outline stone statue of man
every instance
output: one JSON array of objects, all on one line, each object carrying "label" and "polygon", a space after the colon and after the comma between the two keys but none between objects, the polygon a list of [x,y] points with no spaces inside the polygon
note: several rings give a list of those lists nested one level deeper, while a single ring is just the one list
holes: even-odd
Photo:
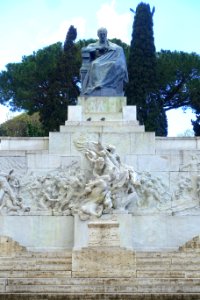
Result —
[{"label": "stone statue of man", "polygon": [[124,83],[128,82],[128,76],[125,57],[122,47],[108,41],[107,36],[107,28],[100,28],[97,33],[99,40],[95,43],[90,44],[86,47],[82,48],[82,66],[80,71],[81,73],[81,86],[82,84],[81,95],[84,96],[124,96],[123,86],[124,88]]}]

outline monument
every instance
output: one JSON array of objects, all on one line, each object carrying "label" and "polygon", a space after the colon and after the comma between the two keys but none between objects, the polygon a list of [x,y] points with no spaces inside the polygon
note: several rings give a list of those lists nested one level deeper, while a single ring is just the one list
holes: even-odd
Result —
[{"label": "monument", "polygon": [[97,33],[99,39],[96,43],[90,44],[82,49],[82,58],[83,60],[81,70],[81,85],[82,83],[81,94],[83,96],[123,96],[124,92],[123,91],[124,83],[128,82],[128,76],[125,57],[122,47],[119,46],[107,40],[107,28],[100,28]]},{"label": "monument", "polygon": [[77,299],[164,299],[199,299],[200,287],[200,262],[199,257],[200,241],[199,237],[200,225],[199,173],[200,169],[200,138],[157,138],[153,132],[145,132],[144,127],[138,124],[135,106],[126,107],[126,99],[123,95],[123,85],[128,80],[123,50],[107,40],[107,31],[101,28],[98,32],[99,41],[83,49],[83,63],[81,68],[82,84],[82,92],[77,105],[68,107],[68,119],[58,132],[50,132],[49,137],[39,138],[19,138],[1,137],[0,144],[0,299]]}]

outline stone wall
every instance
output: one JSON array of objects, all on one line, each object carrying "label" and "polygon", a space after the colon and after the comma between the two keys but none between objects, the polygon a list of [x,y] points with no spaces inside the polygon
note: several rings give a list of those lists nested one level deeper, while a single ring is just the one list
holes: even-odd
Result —
[{"label": "stone wall", "polygon": [[[87,98],[80,98],[77,106],[69,107],[68,121],[61,127],[59,132],[51,132],[47,138],[9,138],[1,137],[0,148],[0,168],[3,173],[1,183],[6,191],[0,190],[0,235],[7,235],[30,249],[63,249],[87,245],[87,236],[86,221],[76,221],[76,209],[73,214],[68,208],[64,209],[60,204],[68,194],[60,196],[61,190],[65,188],[61,180],[71,180],[69,186],[74,183],[75,172],[79,172],[79,179],[84,173],[87,178],[92,172],[91,166],[86,159],[84,154],[75,146],[75,141],[100,142],[103,146],[112,144],[116,147],[116,151],[122,162],[133,168],[137,174],[139,185],[135,187],[137,196],[128,207],[118,207],[102,217],[116,215],[121,222],[121,245],[128,248],[148,251],[157,250],[173,250],[177,248],[188,240],[199,234],[200,228],[200,204],[200,138],[165,138],[155,137],[154,132],[145,132],[144,127],[139,125],[136,118],[136,108],[124,106],[126,101],[124,97],[110,99],[96,97],[94,102]],[[8,187],[5,181],[9,177]],[[9,185],[10,191],[6,192]]]}]

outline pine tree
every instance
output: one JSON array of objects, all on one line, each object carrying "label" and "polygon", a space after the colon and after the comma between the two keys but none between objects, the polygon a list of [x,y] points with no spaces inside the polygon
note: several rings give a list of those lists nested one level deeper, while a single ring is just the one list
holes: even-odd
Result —
[{"label": "pine tree", "polygon": [[[167,127],[165,128],[167,122],[166,115],[163,121],[165,124],[160,124],[161,115],[165,115],[165,113],[160,102],[157,84],[156,50],[155,50],[153,30],[153,16],[155,9],[151,10],[149,5],[142,2],[137,6],[134,19],[132,37],[128,65],[129,79],[129,83],[127,86],[126,93],[129,105],[137,105],[137,114],[140,124],[144,124],[147,131],[155,131],[157,135],[167,135]],[[165,130],[161,130],[164,126]],[[161,128],[158,127],[161,125]]]},{"label": "pine tree", "polygon": [[75,42],[76,34],[76,30],[72,25],[68,31],[64,46],[60,42],[41,49],[28,56],[24,56],[21,63],[11,63],[7,65],[7,71],[2,71],[0,74],[0,101],[3,105],[9,102],[13,110],[23,109],[30,113],[39,112],[41,122],[46,136],[50,131],[59,130],[59,126],[63,124],[67,118],[67,112],[68,106],[75,102],[79,94],[79,90],[77,86],[77,82],[80,68],[79,49]]}]

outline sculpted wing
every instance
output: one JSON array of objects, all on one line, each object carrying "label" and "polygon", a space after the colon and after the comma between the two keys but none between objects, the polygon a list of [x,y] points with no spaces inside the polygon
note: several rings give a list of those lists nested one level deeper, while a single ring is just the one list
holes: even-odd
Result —
[{"label": "sculpted wing", "polygon": [[94,151],[92,152],[98,153],[100,151],[104,150],[104,149],[101,143],[99,142],[88,141],[86,138],[80,138],[76,140],[75,139],[74,143],[78,151],[82,152],[84,154],[89,151]]}]

